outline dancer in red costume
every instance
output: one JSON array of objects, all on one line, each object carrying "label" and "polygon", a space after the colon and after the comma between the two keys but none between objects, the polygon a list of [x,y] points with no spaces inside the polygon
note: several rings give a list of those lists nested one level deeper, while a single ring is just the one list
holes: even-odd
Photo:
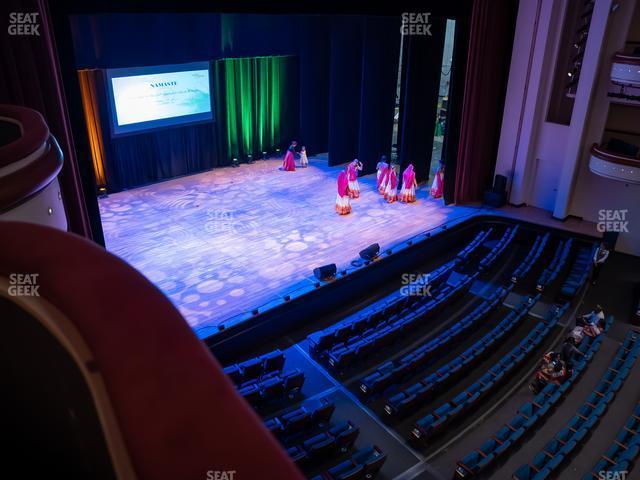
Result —
[{"label": "dancer in red costume", "polygon": [[395,165],[391,165],[387,173],[387,179],[385,191],[384,196],[388,203],[394,203],[397,199],[397,185],[398,187],[397,170],[396,172],[397,166]]},{"label": "dancer in red costume", "polygon": [[359,198],[360,194],[360,189],[359,184],[357,179],[358,175],[358,171],[361,171],[363,167],[361,162],[355,159],[350,163],[349,163],[346,170],[347,171],[349,194],[350,198]]},{"label": "dancer in red costume", "polygon": [[412,164],[409,164],[405,170],[403,174],[403,185],[399,197],[399,201],[407,203],[411,203],[416,201],[416,189],[417,185],[415,172]]},{"label": "dancer in red costume", "polygon": [[430,195],[434,198],[441,198],[443,194],[444,170],[444,165],[441,163],[439,168],[435,175],[430,191]]},{"label": "dancer in red costume", "polygon": [[336,211],[341,215],[345,215],[351,212],[350,196],[349,198],[348,177],[346,171],[342,170],[338,175],[337,188],[338,191],[336,199]]},{"label": "dancer in red costume", "polygon": [[289,147],[285,155],[281,169],[285,171],[295,171],[295,149],[298,143],[294,140]]},{"label": "dancer in red costume", "polygon": [[380,194],[384,194],[386,186],[386,175],[388,171],[389,165],[387,159],[385,155],[383,155],[380,160],[380,161],[377,165],[377,187]]}]

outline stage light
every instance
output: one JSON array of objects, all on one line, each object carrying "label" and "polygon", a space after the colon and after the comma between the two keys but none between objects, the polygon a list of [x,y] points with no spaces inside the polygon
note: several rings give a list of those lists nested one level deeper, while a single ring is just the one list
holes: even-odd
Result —
[{"label": "stage light", "polygon": [[257,316],[259,313],[259,309],[255,309],[252,311],[252,315],[254,316]]},{"label": "stage light", "polygon": [[284,297],[284,301],[287,302],[289,302],[291,299],[290,295],[285,295]]},{"label": "stage light", "polygon": [[239,167],[239,163],[238,159],[234,157],[232,160],[232,167],[237,168],[235,167]]},{"label": "stage light", "polygon": [[253,157],[250,153],[248,156],[247,154],[247,163],[252,164],[254,163]]}]

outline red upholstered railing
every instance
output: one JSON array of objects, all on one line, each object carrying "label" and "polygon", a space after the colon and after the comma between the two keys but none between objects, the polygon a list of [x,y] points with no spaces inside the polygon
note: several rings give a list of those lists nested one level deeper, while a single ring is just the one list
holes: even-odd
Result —
[{"label": "red upholstered railing", "polygon": [[[7,211],[22,203],[46,188],[58,176],[63,164],[63,154],[55,139],[50,135],[49,130],[42,116],[34,110],[23,107],[8,105],[0,105],[0,119],[19,125],[21,133],[20,138],[0,148],[0,213]],[[26,162],[13,171],[10,167],[39,151],[43,150],[41,155]],[[3,169],[11,170],[3,174]]]},{"label": "red upholstered railing", "polygon": [[[264,426],[253,410],[239,395],[220,365],[167,298],[141,274],[120,259],[84,238],[41,225],[5,221],[0,223],[0,280],[16,272],[38,272],[39,299],[48,301],[72,323],[91,353],[93,367],[102,377],[133,468],[138,478],[161,480],[214,478],[213,472],[235,472],[234,479],[303,480],[301,474],[274,437]],[[7,292],[2,292],[6,299],[11,299]]]}]

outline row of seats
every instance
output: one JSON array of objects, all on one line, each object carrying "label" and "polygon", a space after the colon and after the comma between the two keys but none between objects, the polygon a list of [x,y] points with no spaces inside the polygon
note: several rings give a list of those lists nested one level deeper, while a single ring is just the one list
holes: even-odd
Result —
[{"label": "row of seats", "polygon": [[493,264],[501,255],[504,251],[512,242],[519,229],[519,224],[514,227],[507,227],[502,237],[497,243],[483,259],[481,259],[478,266],[479,270],[483,271],[489,269]]},{"label": "row of seats", "polygon": [[456,257],[456,264],[460,264],[465,263],[470,259],[478,248],[481,247],[484,242],[489,236],[492,232],[494,228],[490,228],[485,231],[480,231],[468,245],[461,251],[460,251]]},{"label": "row of seats", "polygon": [[[575,362],[572,374],[565,382],[560,385],[549,383],[533,400],[521,406],[514,417],[478,448],[456,463],[455,478],[466,479],[475,477],[486,472],[513,447],[518,444],[526,432],[531,432],[557,402],[561,401],[562,397],[580,376],[595,353],[599,350],[603,335],[596,338],[585,337],[578,347],[583,355],[580,360]],[[608,330],[613,322],[614,317],[610,316],[605,323],[604,331]]]},{"label": "row of seats", "polygon": [[357,452],[350,458],[312,478],[311,480],[351,480],[370,479],[377,475],[386,460],[387,455],[380,450],[380,448],[374,445],[363,449]]},{"label": "row of seats", "polygon": [[413,410],[420,405],[426,402],[436,392],[452,381],[456,379],[475,363],[498,346],[508,333],[516,327],[526,316],[539,297],[534,297],[526,300],[514,310],[510,311],[500,323],[470,347],[451,361],[439,368],[433,373],[402,391],[388,398],[383,409],[387,415],[400,415]]},{"label": "row of seats", "polygon": [[287,453],[294,462],[300,466],[310,462],[319,460],[337,452],[346,452],[352,447],[360,432],[359,428],[349,421],[345,421],[337,424],[324,431],[302,440],[298,443],[287,448]]},{"label": "row of seats", "polygon": [[572,265],[571,269],[560,290],[560,295],[566,298],[573,298],[578,290],[582,287],[587,280],[590,273],[596,246],[593,246],[591,249],[586,247],[580,248]]},{"label": "row of seats", "polygon": [[550,239],[550,233],[546,233],[544,236],[538,235],[535,240],[529,252],[525,258],[521,263],[514,271],[511,277],[511,281],[515,284],[516,283],[526,276],[531,269],[541,257]]},{"label": "row of seats", "polygon": [[640,351],[640,334],[630,331],[627,335],[606,373],[584,403],[566,425],[543,448],[532,460],[531,463],[523,465],[517,469],[513,476],[514,480],[537,480],[547,478],[573,451],[576,446],[581,443],[599,420],[626,378]]},{"label": "row of seats", "polygon": [[263,376],[258,380],[254,380],[241,385],[238,389],[239,394],[244,397],[247,402],[254,406],[287,396],[292,397],[300,391],[305,380],[305,374],[299,369],[295,369],[286,373],[272,372]]},{"label": "row of seats", "polygon": [[320,427],[329,423],[335,410],[335,404],[325,399],[323,399],[318,402],[313,402],[313,404],[301,405],[291,408],[276,416],[266,419],[264,423],[267,429],[280,439],[286,442],[287,437],[312,428]]},{"label": "row of seats", "polygon": [[241,363],[233,364],[225,367],[223,371],[229,376],[236,385],[239,385],[254,379],[257,379],[265,374],[276,371],[280,372],[283,368],[285,360],[284,354],[278,349],[258,357],[247,360]]},{"label": "row of seats", "polygon": [[584,476],[582,480],[600,480],[604,471],[606,478],[616,478],[614,475],[606,475],[606,472],[628,472],[631,468],[635,459],[640,452],[640,403],[638,403],[633,412],[628,418],[624,426],[621,428],[612,444],[593,467],[592,471]]},{"label": "row of seats", "polygon": [[390,344],[397,338],[416,328],[427,318],[442,310],[445,306],[464,294],[470,287],[476,276],[461,276],[458,282],[454,286],[447,285],[425,304],[418,308],[402,315],[394,315],[374,328],[365,329],[362,333],[357,333],[326,351],[317,352],[313,355],[321,362],[333,369],[338,370],[351,363],[367,356]]},{"label": "row of seats", "polygon": [[[429,296],[405,295],[402,290],[398,290],[370,306],[322,330],[313,333],[308,336],[309,349],[310,353],[322,352],[343,341],[354,334],[376,326],[393,316],[405,314],[410,309],[416,309],[429,300]],[[428,274],[421,277],[410,285],[405,287],[407,291],[421,291],[420,287],[427,281],[433,291],[446,280],[451,272],[454,262],[449,262]]]},{"label": "row of seats", "polygon": [[543,271],[538,280],[536,289],[540,291],[544,290],[547,286],[553,282],[566,262],[571,250],[573,239],[571,238],[565,242],[559,242],[551,262],[547,268]]},{"label": "row of seats", "polygon": [[525,338],[477,381],[462,392],[430,414],[418,420],[412,431],[412,436],[416,439],[422,440],[439,432],[448,424],[460,418],[470,410],[478,405],[485,395],[489,394],[497,388],[508,376],[509,372],[516,369],[523,364],[524,360],[533,352],[548,335],[550,331],[554,328],[568,307],[568,303],[561,307],[553,307],[543,322],[539,322]]},{"label": "row of seats", "polygon": [[375,370],[360,381],[360,392],[364,395],[379,393],[391,385],[403,379],[406,375],[417,371],[433,363],[443,354],[455,347],[456,342],[464,338],[474,325],[488,316],[512,289],[511,285],[506,288],[498,288],[491,297],[481,303],[463,318],[450,327],[406,354],[398,360],[385,362],[378,366]]},{"label": "row of seats", "polygon": [[426,301],[430,297],[418,295],[406,295],[405,291],[421,291],[421,287],[428,285],[434,290],[447,280],[453,268],[463,260],[468,259],[473,252],[477,249],[491,232],[491,228],[486,231],[479,232],[470,243],[457,254],[453,261],[448,262],[429,273],[421,276],[409,285],[407,285],[370,305],[366,308],[322,330],[313,333],[308,336],[309,350],[313,352],[324,351],[336,344],[341,342],[353,332],[358,332],[372,327],[407,308],[411,307],[415,308]]}]

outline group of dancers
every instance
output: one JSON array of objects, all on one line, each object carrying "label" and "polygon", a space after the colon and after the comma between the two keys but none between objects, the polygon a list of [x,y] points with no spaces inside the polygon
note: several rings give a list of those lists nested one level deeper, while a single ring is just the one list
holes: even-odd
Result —
[{"label": "group of dancers", "polygon": [[[402,187],[398,195],[398,181],[399,165],[390,163],[384,154],[377,166],[377,189],[389,204],[398,200],[404,203],[412,203],[416,201],[416,190],[418,186],[413,165],[409,163],[402,175]],[[360,197],[360,188],[357,180],[358,172],[362,170],[362,163],[355,159],[338,175],[338,190],[336,200],[336,211],[341,215],[349,214],[352,209],[350,200]],[[440,164],[429,193],[434,198],[442,198],[444,168]]]},{"label": "group of dancers", "polygon": [[[392,163],[383,155],[377,165],[377,189],[389,204],[398,200],[404,203],[412,203],[416,201],[416,190],[418,186],[413,165],[409,163],[402,175],[402,187],[398,195],[398,177],[400,168],[398,164]],[[352,212],[351,201],[360,197],[360,189],[358,181],[358,172],[363,171],[363,165],[358,159],[354,159],[338,175],[337,184],[336,211],[341,215],[346,215]],[[288,171],[295,171],[296,167],[295,160],[297,141],[292,141],[285,154],[281,170]],[[444,168],[441,164],[434,176],[434,180],[430,190],[430,195],[434,198],[442,198]],[[305,146],[302,146],[300,152],[300,164],[303,169],[309,165]]]}]

